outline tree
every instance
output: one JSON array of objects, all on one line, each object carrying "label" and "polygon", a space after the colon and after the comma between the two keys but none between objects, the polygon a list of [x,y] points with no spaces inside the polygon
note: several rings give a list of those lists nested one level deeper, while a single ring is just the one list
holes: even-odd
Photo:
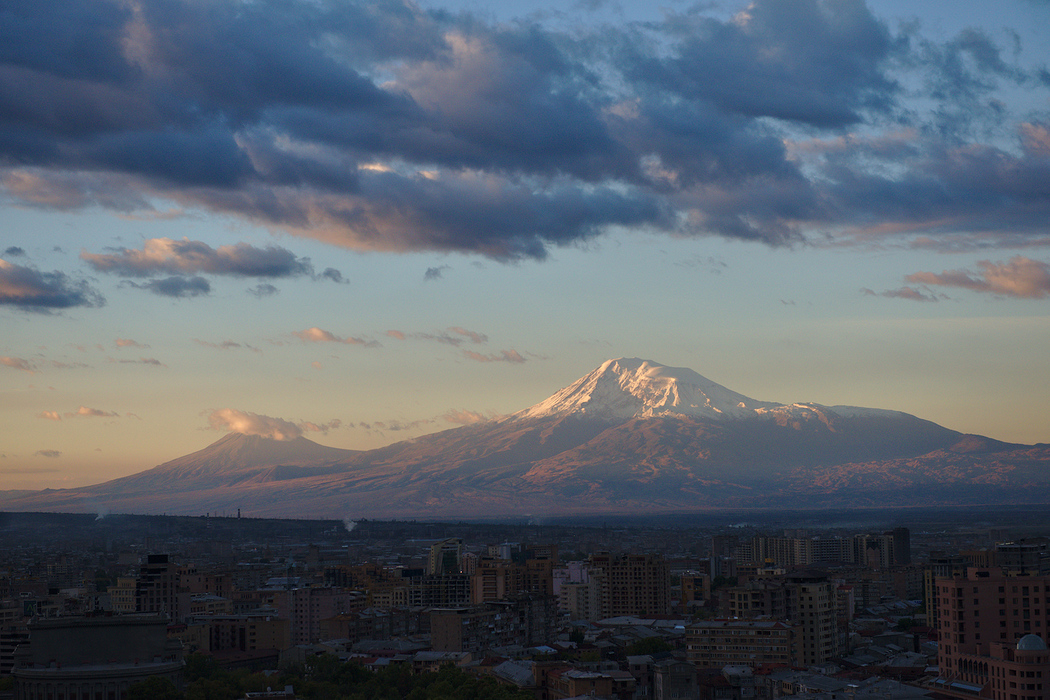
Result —
[{"label": "tree", "polygon": [[173,682],[166,677],[158,676],[153,676],[145,680],[133,684],[128,688],[127,700],[181,700],[183,696],[177,689]]},{"label": "tree", "polygon": [[672,651],[673,647],[669,643],[658,637],[650,637],[633,643],[626,648],[626,654],[630,656],[649,655]]}]

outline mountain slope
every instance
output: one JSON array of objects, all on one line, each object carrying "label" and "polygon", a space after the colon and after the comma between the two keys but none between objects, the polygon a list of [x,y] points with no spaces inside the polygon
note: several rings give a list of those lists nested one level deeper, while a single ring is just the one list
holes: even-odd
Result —
[{"label": "mountain slope", "polygon": [[83,489],[88,493],[101,493],[112,490],[131,491],[135,490],[148,491],[159,489],[182,491],[197,491],[238,484],[258,483],[264,481],[306,477],[331,472],[334,464],[354,455],[356,451],[327,447],[301,437],[290,440],[279,440],[237,433],[230,433],[201,450],[175,459],[143,472]]},{"label": "mountain slope", "polygon": [[535,513],[673,511],[725,507],[815,507],[885,504],[1050,502],[1050,445],[1022,446],[959,433],[902,412],[858,407],[760,401],[738,394],[687,369],[667,367],[636,358],[609,361],[542,402],[504,418],[445,431],[362,453],[323,447],[305,439],[282,441],[231,434],[202,450],[141,473],[88,488],[46,492],[7,500],[2,506],[11,509],[97,509],[190,514],[242,507],[253,514],[373,517],[482,517]]}]

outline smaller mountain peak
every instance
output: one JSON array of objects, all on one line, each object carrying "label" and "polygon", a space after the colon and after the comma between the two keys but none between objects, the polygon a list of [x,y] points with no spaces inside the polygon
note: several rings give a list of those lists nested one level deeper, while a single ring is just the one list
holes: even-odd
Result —
[{"label": "smaller mountain peak", "polygon": [[258,442],[265,443],[285,442],[288,443],[303,440],[308,442],[312,442],[302,436],[288,437],[273,437],[269,435],[260,435],[252,433],[246,433],[231,431],[214,443],[212,444],[228,443],[233,442],[254,443]]}]

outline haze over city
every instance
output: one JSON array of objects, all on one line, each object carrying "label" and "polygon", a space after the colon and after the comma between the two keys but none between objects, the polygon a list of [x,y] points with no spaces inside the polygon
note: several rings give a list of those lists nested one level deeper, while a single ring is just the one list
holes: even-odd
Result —
[{"label": "haze over city", "polygon": [[215,3],[85,0],[7,8],[0,32],[0,489],[68,488],[132,474],[209,445],[227,431],[310,439],[333,448],[366,449],[518,411],[543,400],[612,357],[639,357],[691,370],[753,399],[902,410],[956,431],[1019,443],[1048,442],[1050,244],[1050,3],[1026,0],[998,4],[869,2],[579,3],[566,9],[551,3]]}]

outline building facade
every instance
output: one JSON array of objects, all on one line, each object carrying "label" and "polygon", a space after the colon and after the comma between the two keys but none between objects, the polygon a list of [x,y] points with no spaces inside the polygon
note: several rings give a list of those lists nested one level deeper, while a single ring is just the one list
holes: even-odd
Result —
[{"label": "building facade", "polygon": [[18,648],[12,673],[15,681],[15,700],[123,700],[131,685],[155,676],[167,678],[178,688],[182,687],[184,665],[181,641],[167,637],[168,618],[164,615],[62,617],[33,620],[29,626],[29,641]]},{"label": "building facade", "polygon": [[1007,575],[1000,569],[969,569],[966,574],[936,580],[940,644],[938,649],[939,689],[957,697],[995,696],[999,700],[1050,700],[1050,662],[1047,657],[1045,640],[1050,629],[1050,576]]},{"label": "building facade", "polygon": [[767,664],[777,664],[795,666],[802,664],[802,631],[799,625],[769,619],[761,620],[724,619],[703,621],[689,626],[686,634],[688,659],[699,669],[720,669],[728,665],[757,667]]},{"label": "building facade", "polygon": [[589,563],[593,573],[599,579],[601,618],[626,615],[665,614],[670,613],[670,567],[661,555],[649,554],[629,554],[615,555],[607,553],[590,555]]}]

